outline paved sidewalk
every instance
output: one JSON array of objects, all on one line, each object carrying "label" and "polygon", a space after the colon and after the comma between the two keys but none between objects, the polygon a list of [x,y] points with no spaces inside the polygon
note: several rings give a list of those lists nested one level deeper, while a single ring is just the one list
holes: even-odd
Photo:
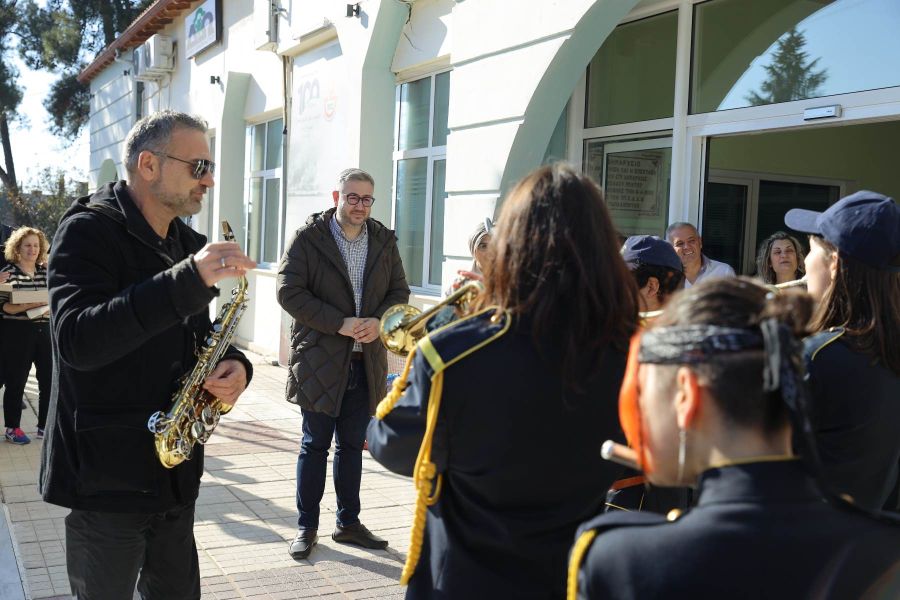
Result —
[{"label": "paved sidewalk", "polygon": [[[253,381],[233,411],[225,416],[206,447],[206,467],[196,511],[195,537],[198,545],[203,599],[284,599],[317,597],[340,598],[402,598],[404,591],[397,583],[408,546],[414,491],[410,480],[387,472],[364,452],[361,496],[363,523],[390,542],[388,550],[374,551],[337,544],[330,539],[336,503],[330,468],[323,502],[319,544],[308,560],[295,561],[286,553],[296,531],[295,470],[300,433],[300,409],[283,400],[286,371],[252,355],[256,367]],[[69,588],[66,574],[63,519],[69,510],[42,502],[36,487],[41,441],[34,439],[31,444],[19,447],[0,440],[0,489],[26,598],[68,598]],[[33,409],[23,411],[23,428],[32,438],[36,428],[37,391],[31,379],[26,395]],[[0,600],[20,598],[15,589],[0,585]],[[0,557],[4,541],[0,536]]]}]

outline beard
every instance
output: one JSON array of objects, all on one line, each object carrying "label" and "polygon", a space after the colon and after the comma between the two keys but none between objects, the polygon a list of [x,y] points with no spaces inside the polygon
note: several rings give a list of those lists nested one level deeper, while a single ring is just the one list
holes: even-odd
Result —
[{"label": "beard", "polygon": [[178,193],[166,191],[163,187],[162,182],[158,181],[152,186],[151,191],[160,203],[180,217],[190,216],[199,213],[202,207],[200,200],[194,200],[192,194],[197,190],[192,190],[186,193]]}]

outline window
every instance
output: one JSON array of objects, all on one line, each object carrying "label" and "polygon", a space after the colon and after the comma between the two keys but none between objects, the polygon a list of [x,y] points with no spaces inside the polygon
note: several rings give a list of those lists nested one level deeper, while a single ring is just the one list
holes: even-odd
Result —
[{"label": "window", "polygon": [[398,245],[408,282],[411,286],[429,288],[440,286],[442,273],[446,160],[446,143],[448,132],[449,72],[444,72],[421,79],[401,84],[397,90],[397,135],[394,154],[394,226],[398,239]]},{"label": "window", "polygon": [[692,76],[691,113],[700,113],[785,102],[895,86],[900,85],[900,38],[895,34],[900,27],[900,3],[893,0],[756,0],[716,0],[695,6],[694,45]]},{"label": "window", "polygon": [[281,190],[283,142],[283,119],[277,119],[250,126],[247,130],[247,146],[250,150],[248,159],[248,198],[247,209],[248,221],[246,247],[251,258],[260,263],[277,263],[280,257],[281,217],[282,213]]},{"label": "window", "polygon": [[618,26],[605,41],[589,64],[585,118],[585,127],[596,127],[670,117],[674,111],[675,67],[677,27],[677,12],[670,12]]}]

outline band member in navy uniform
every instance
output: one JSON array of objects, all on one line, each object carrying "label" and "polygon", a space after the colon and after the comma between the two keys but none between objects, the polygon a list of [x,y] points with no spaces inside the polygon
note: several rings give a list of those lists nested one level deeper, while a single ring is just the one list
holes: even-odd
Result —
[{"label": "band member in navy uniform", "polygon": [[642,467],[652,482],[663,485],[697,485],[700,496],[696,507],[686,514],[666,517],[649,513],[615,512],[598,517],[581,528],[572,551],[569,574],[569,598],[730,598],[778,599],[821,598],[859,598],[872,589],[894,599],[900,591],[896,568],[900,565],[900,528],[879,521],[835,497],[825,496],[810,473],[816,470],[814,452],[804,462],[792,454],[792,427],[799,427],[813,445],[803,409],[808,399],[802,380],[801,346],[795,337],[811,312],[811,299],[803,294],[775,295],[749,278],[726,278],[705,281],[675,297],[651,329],[634,338],[620,401],[621,423]]},{"label": "band member in navy uniform", "polygon": [[806,340],[806,358],[812,395],[812,418],[818,448],[828,481],[836,492],[847,494],[859,505],[872,509],[898,510],[897,494],[900,466],[900,328],[900,207],[892,199],[873,192],[860,191],[839,201],[823,213],[794,208],[785,215],[785,222],[790,228],[810,234],[810,252],[805,259],[808,291],[819,303],[812,322],[812,330],[818,333]]},{"label": "band member in navy uniform", "polygon": [[651,320],[664,306],[675,292],[683,288],[684,280],[684,270],[680,259],[671,244],[655,236],[647,235],[638,235],[627,238],[621,250],[622,255],[638,286],[642,321]]},{"label": "band member in navy uniform", "polygon": [[366,435],[373,457],[394,472],[413,476],[419,493],[408,560],[400,581],[409,583],[407,598],[560,598],[564,594],[567,553],[578,523],[601,510],[605,492],[619,471],[615,464],[603,464],[599,451],[605,436],[622,437],[617,420],[617,396],[624,371],[628,340],[637,327],[637,289],[618,251],[618,242],[600,190],[590,179],[566,166],[556,165],[538,169],[518,184],[505,201],[489,250],[481,310],[422,339],[413,355],[410,382],[403,395],[402,377],[379,407]]},{"label": "band member in navy uniform", "polygon": [[[649,235],[628,236],[622,247],[621,253],[638,286],[639,293],[641,326],[646,327],[656,318],[675,292],[682,289],[684,284],[684,272],[681,260],[671,244],[657,237]],[[623,467],[623,473],[612,485],[607,494],[606,510],[649,511],[665,514],[675,507],[684,511],[691,503],[691,491],[687,488],[661,488],[652,486],[640,472]]]}]

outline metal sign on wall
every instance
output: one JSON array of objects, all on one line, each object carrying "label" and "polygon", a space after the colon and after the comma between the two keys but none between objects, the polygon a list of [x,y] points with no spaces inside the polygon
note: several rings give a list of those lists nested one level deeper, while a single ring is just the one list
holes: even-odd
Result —
[{"label": "metal sign on wall", "polygon": [[185,18],[185,52],[186,58],[191,58],[222,39],[222,11],[221,0],[206,0]]}]

